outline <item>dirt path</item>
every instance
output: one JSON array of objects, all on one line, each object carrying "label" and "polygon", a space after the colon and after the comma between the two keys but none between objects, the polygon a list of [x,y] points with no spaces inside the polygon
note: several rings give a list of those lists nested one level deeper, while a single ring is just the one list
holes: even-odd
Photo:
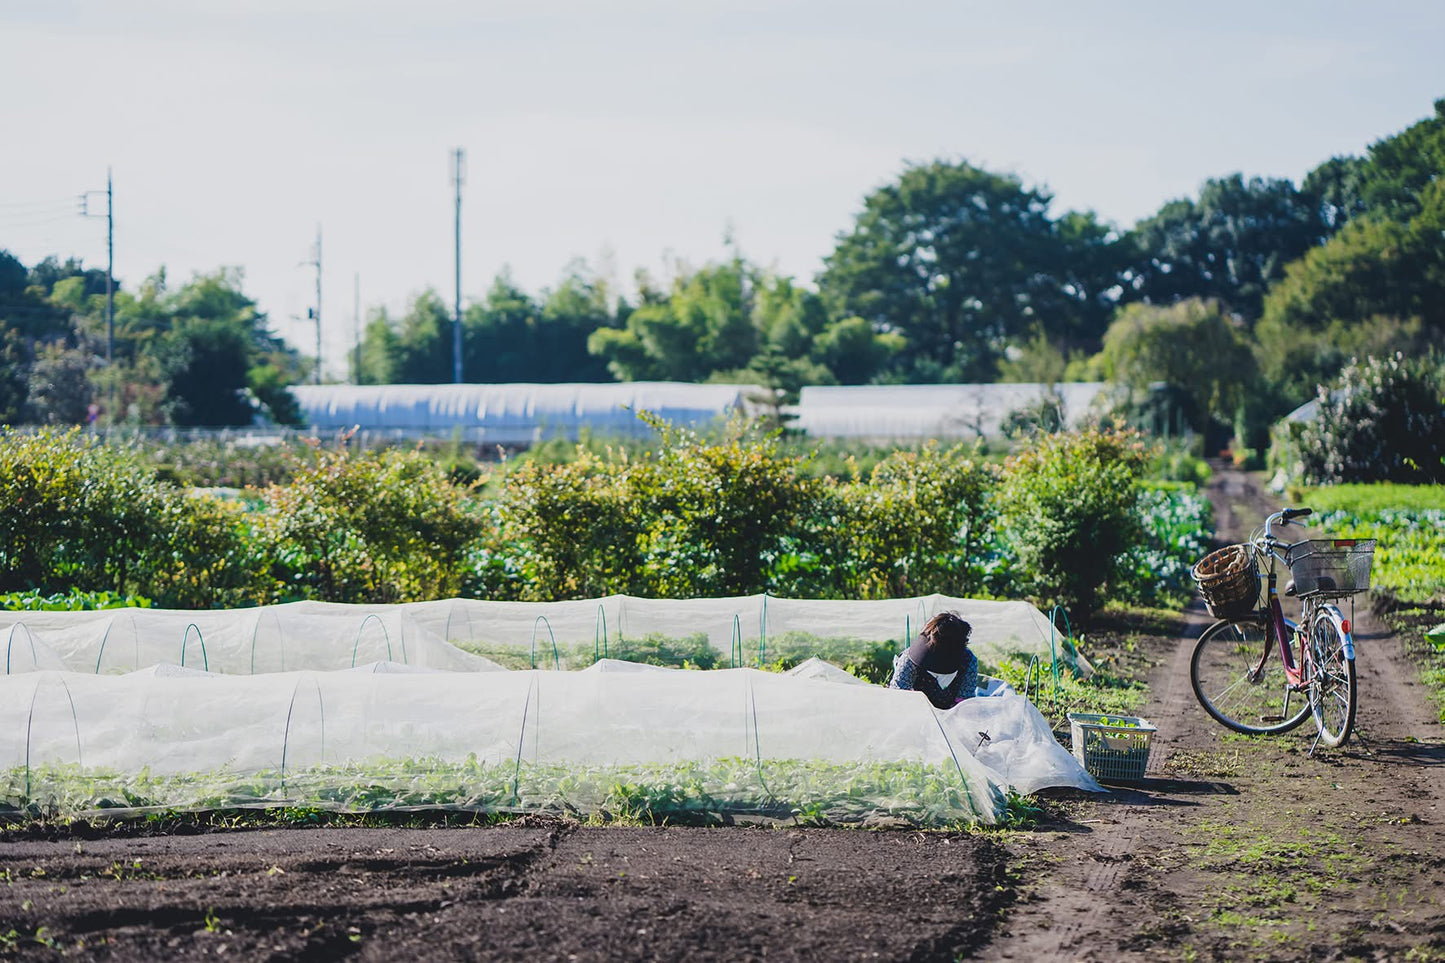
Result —
[{"label": "dirt path", "polygon": [[[1106,799],[1065,801],[1054,808],[1058,825],[1010,843],[1025,865],[1025,898],[1008,917],[981,959],[1134,960],[1187,959],[1445,959],[1445,810],[1445,737],[1396,638],[1362,604],[1355,613],[1359,676],[1359,735],[1345,749],[1310,752],[1312,723],[1279,737],[1245,737],[1230,733],[1206,717],[1188,684],[1191,645],[1210,620],[1202,610],[1190,611],[1186,633],[1153,673],[1146,716],[1160,727],[1145,784]],[[1241,540],[1277,505],[1250,475],[1221,471],[1210,487],[1221,537]]]},{"label": "dirt path", "polygon": [[[1187,659],[1207,617],[1191,611],[1182,638],[1139,635],[1137,645],[1154,665],[1146,715],[1160,727],[1146,782],[1102,797],[1082,793],[1050,797],[1038,831],[968,835],[894,830],[601,828],[531,818],[491,828],[304,829],[176,834],[0,833],[0,957],[141,960],[229,957],[250,960],[386,959],[741,960],[883,959],[888,960],[1445,960],[1445,738],[1396,639],[1363,608],[1356,612],[1362,742],[1309,755],[1310,725],[1280,738],[1235,737],[1207,718],[1190,692]],[[1241,538],[1272,506],[1251,477],[1221,472],[1211,488],[1222,533]]]}]

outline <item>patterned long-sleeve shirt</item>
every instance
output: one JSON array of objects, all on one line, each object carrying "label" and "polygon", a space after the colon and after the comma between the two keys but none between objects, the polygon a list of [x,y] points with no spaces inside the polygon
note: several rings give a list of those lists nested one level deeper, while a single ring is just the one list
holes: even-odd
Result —
[{"label": "patterned long-sleeve shirt", "polygon": [[965,650],[964,664],[947,686],[941,686],[932,674],[918,666],[903,653],[895,661],[895,671],[889,687],[922,692],[934,706],[940,709],[951,709],[959,701],[975,696],[979,680],[978,660],[971,651]]}]

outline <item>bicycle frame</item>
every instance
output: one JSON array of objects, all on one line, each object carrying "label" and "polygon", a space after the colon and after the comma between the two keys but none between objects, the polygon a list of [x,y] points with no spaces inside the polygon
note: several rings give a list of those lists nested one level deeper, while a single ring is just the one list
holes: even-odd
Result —
[{"label": "bicycle frame", "polygon": [[[1298,624],[1284,616],[1277,589],[1277,578],[1272,557],[1267,580],[1267,591],[1266,646],[1259,665],[1255,671],[1256,678],[1262,674],[1264,666],[1270,655],[1269,636],[1276,640],[1280,658],[1290,685],[1294,688],[1300,687],[1303,680],[1303,667],[1306,657],[1304,636],[1298,631]],[[1300,658],[1296,663],[1289,640],[1299,638]]]},{"label": "bicycle frame", "polygon": [[[1284,616],[1278,592],[1276,565],[1284,560],[1274,548],[1276,541],[1270,529],[1271,518],[1266,521],[1264,537],[1255,542],[1259,554],[1268,555],[1267,594],[1264,612],[1266,633],[1266,644],[1259,663],[1252,674],[1255,679],[1260,678],[1270,654],[1270,639],[1274,639],[1290,688],[1297,691],[1308,687],[1305,669],[1309,656],[1307,650],[1307,633],[1300,631],[1301,624],[1307,626],[1314,621],[1316,613],[1323,612],[1333,621],[1340,636],[1346,656],[1352,662],[1355,657],[1350,620],[1346,619],[1337,605],[1307,598],[1303,600],[1302,618],[1300,624]],[[1300,653],[1297,662],[1290,641],[1297,640]]]}]

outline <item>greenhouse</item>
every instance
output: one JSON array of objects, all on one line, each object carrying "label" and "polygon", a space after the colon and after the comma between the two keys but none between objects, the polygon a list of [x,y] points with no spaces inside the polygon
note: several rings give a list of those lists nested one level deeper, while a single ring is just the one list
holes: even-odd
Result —
[{"label": "greenhouse", "polygon": [[[390,606],[305,603],[226,611],[0,612],[6,671],[0,682],[0,771],[5,806],[89,814],[285,805],[356,811],[427,808],[729,821],[773,818],[860,822],[887,818],[924,826],[999,819],[1009,790],[1026,794],[1051,785],[1097,789],[1030,702],[996,679],[985,692],[944,713],[920,696],[865,683],[832,664],[860,645],[902,646],[930,614],[951,609],[974,622],[979,658],[1067,656],[1067,645],[1032,605],[932,597],[882,602],[831,602],[760,597],[675,601],[616,597],[556,603],[502,603],[460,599]],[[649,655],[684,652],[683,665],[714,664],[709,672],[617,659],[643,639]],[[783,658],[800,663],[786,673],[757,669]]]},{"label": "greenhouse", "polygon": [[1055,384],[1021,383],[921,385],[810,386],[801,389],[798,405],[788,410],[796,416],[792,426],[814,437],[885,441],[940,439],[968,440],[1001,435],[1009,415],[1033,410],[1043,403],[1056,400],[1061,406],[1064,425],[1077,428],[1106,398],[1110,386],[1103,383],[1062,383]]},{"label": "greenhouse", "polygon": [[299,385],[291,388],[308,426],[327,432],[357,429],[387,438],[444,437],[482,444],[525,445],[551,438],[578,439],[584,430],[606,436],[646,436],[652,430],[635,416],[638,411],[649,411],[677,426],[697,428],[706,426],[745,406],[747,393],[756,390],[747,386],[658,382],[631,382],[610,384],[447,384],[425,385]]}]

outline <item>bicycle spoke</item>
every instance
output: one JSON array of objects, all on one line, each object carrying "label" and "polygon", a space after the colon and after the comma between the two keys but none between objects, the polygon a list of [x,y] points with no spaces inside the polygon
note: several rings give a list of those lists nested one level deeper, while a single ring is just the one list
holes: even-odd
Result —
[{"label": "bicycle spoke", "polygon": [[1211,716],[1230,729],[1251,734],[1283,732],[1296,727],[1309,713],[1309,706],[1303,703],[1296,712],[1290,704],[1289,693],[1283,671],[1275,660],[1266,658],[1264,624],[1254,621],[1227,622],[1221,621],[1206,630],[1196,645],[1191,661],[1191,680],[1197,699]]},{"label": "bicycle spoke", "polygon": [[1330,748],[1342,745],[1350,736],[1356,710],[1355,665],[1344,651],[1344,640],[1335,621],[1328,612],[1322,610],[1311,619],[1309,640],[1311,656],[1310,705],[1319,734],[1319,741]]}]

